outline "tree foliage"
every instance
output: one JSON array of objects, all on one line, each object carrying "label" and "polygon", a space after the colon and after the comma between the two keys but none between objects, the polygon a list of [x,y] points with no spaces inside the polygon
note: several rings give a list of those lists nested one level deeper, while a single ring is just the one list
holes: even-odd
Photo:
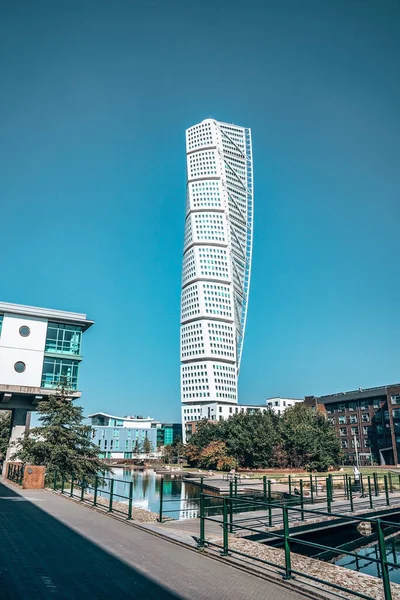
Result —
[{"label": "tree foliage", "polygon": [[51,475],[56,472],[70,476],[73,473],[77,479],[84,479],[89,482],[99,471],[105,471],[109,470],[99,458],[99,447],[91,442],[91,426],[83,424],[83,408],[74,404],[72,400],[68,395],[69,391],[67,387],[62,387],[52,396],[38,404],[38,413],[41,426],[32,429],[19,441],[13,458],[17,458],[26,463],[46,466],[47,473]]},{"label": "tree foliage", "polygon": [[147,454],[151,453],[152,449],[152,445],[150,441],[146,436],[143,441],[142,448],[143,453]]},{"label": "tree foliage", "polygon": [[0,411],[0,458],[5,459],[9,442],[11,429],[11,411]]},{"label": "tree foliage", "polygon": [[197,430],[186,447],[186,457],[191,466],[201,466],[213,468],[209,465],[218,463],[218,453],[232,459],[239,467],[250,468],[305,468],[309,470],[325,470],[330,466],[339,463],[341,455],[340,446],[333,427],[328,422],[323,415],[302,404],[298,404],[287,409],[282,417],[271,410],[254,414],[238,413],[227,420],[216,422],[201,421],[198,425]]}]

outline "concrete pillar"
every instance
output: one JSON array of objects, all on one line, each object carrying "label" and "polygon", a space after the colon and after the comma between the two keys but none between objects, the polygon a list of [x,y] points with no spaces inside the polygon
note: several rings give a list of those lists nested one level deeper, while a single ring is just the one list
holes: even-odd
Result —
[{"label": "concrete pillar", "polygon": [[26,409],[22,408],[17,408],[12,411],[11,432],[11,436],[9,442],[6,455],[6,462],[12,459],[12,455],[16,452],[17,448],[13,443],[23,436],[27,428],[29,421],[30,412]]}]

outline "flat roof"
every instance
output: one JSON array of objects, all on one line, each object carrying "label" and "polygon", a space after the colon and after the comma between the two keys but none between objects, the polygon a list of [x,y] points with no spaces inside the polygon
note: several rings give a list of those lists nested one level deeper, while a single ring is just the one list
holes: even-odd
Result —
[{"label": "flat roof", "polygon": [[358,390],[354,390],[345,392],[341,392],[322,396],[314,396],[314,398],[324,404],[329,403],[344,401],[348,401],[373,397],[378,396],[387,395],[387,389],[393,387],[400,387],[400,384],[389,384],[391,385],[380,386],[366,389],[360,388]]},{"label": "flat roof", "polygon": [[101,416],[125,421],[154,421],[154,418],[150,417],[139,418],[137,417],[124,417],[112,415],[106,413],[100,412],[96,413],[93,413],[86,418],[92,418],[97,416]]},{"label": "flat roof", "polygon": [[94,321],[88,320],[86,314],[45,308],[10,303],[4,302],[0,302],[0,313],[7,313],[44,318],[51,320],[55,320],[58,322],[73,323],[82,326],[84,330],[87,330],[90,326],[94,324]]}]

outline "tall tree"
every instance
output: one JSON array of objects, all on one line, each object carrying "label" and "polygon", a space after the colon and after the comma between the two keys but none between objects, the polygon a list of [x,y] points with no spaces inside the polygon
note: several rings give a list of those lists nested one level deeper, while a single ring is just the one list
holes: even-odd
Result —
[{"label": "tall tree", "polygon": [[328,422],[323,414],[301,403],[287,409],[280,420],[280,431],[282,440],[290,466],[294,468],[303,467],[309,470],[325,471],[331,466],[340,463],[341,457],[340,444],[333,426]]},{"label": "tall tree", "polygon": [[148,454],[152,452],[152,445],[150,441],[146,436],[143,441],[142,447],[143,453]]},{"label": "tall tree", "polygon": [[5,459],[9,442],[11,430],[11,411],[0,411],[0,459]]},{"label": "tall tree", "polygon": [[105,471],[109,470],[99,458],[99,447],[91,442],[91,427],[84,424],[83,408],[74,404],[70,396],[70,391],[64,384],[54,395],[39,403],[37,408],[41,425],[30,430],[18,443],[14,457],[30,464],[46,466],[47,473],[51,476],[56,472],[70,476],[73,473],[77,479],[84,479],[89,482],[100,471]]}]

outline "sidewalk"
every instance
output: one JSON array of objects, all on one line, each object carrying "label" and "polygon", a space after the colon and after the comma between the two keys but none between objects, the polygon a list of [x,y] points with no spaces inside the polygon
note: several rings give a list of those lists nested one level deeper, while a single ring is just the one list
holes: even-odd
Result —
[{"label": "sidewalk", "polygon": [[0,489],[0,587],[2,600],[45,600],[61,598],[71,600],[123,600],[132,599],[183,600],[301,600],[304,596],[285,585],[275,584],[183,547],[82,506],[50,492],[21,490],[9,484],[1,483]]}]

